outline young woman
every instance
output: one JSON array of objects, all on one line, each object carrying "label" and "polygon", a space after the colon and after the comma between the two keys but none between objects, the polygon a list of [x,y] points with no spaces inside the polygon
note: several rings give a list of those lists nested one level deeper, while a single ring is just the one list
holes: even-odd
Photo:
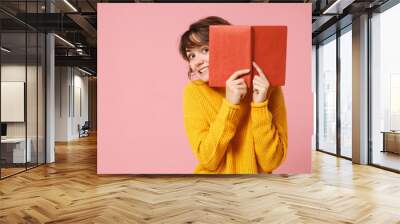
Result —
[{"label": "young woman", "polygon": [[226,82],[226,88],[212,88],[207,85],[209,76],[208,71],[209,54],[208,43],[209,25],[231,25],[225,20],[218,17],[208,17],[191,24],[189,28],[181,37],[179,50],[181,55],[189,64],[189,76],[191,80],[184,90],[184,125],[193,151],[199,163],[195,169],[194,173],[205,173],[232,174],[241,173],[245,174],[264,173],[269,173],[279,166],[286,157],[288,137],[287,132],[286,112],[283,93],[280,87],[271,87],[262,69],[253,61],[253,65],[259,75],[254,76],[252,83],[253,88],[249,90],[242,76],[250,72],[249,68],[234,72]]}]

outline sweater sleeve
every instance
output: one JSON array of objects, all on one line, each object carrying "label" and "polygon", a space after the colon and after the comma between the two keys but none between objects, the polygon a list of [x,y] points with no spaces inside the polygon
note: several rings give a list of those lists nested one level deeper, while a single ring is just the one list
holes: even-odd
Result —
[{"label": "sweater sleeve", "polygon": [[251,106],[252,130],[253,134],[256,157],[259,166],[263,172],[271,172],[281,164],[286,157],[287,152],[288,138],[287,122],[286,113],[286,109],[283,94],[281,88],[279,87],[274,88],[267,100],[261,103],[252,103]]},{"label": "sweater sleeve", "polygon": [[225,157],[227,149],[231,140],[235,134],[236,128],[239,121],[239,106],[230,103],[224,99],[214,120],[210,122],[204,109],[206,101],[202,101],[198,91],[190,87],[185,89],[183,106],[184,110],[184,123],[186,131],[190,144],[195,155],[202,166],[211,171],[216,170],[224,157]]}]

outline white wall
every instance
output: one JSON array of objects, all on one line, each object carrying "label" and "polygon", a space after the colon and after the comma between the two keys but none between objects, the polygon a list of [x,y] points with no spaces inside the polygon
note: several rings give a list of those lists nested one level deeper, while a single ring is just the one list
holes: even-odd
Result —
[{"label": "white wall", "polygon": [[[25,64],[3,64],[1,67],[1,82],[22,82],[26,83],[26,107],[21,108],[24,113],[26,109],[27,120],[22,122],[7,122],[7,137],[12,138],[24,138],[25,134],[30,140],[31,146],[30,144],[32,159],[32,161],[36,162],[36,158],[39,158],[39,164],[44,162],[45,139],[44,136],[45,132],[44,127],[45,123],[44,112],[44,94],[45,90],[42,69],[41,65],[39,67],[28,65],[26,68]],[[4,111],[10,108],[1,108]],[[37,157],[37,152],[40,155]]]},{"label": "white wall", "polygon": [[78,128],[78,124],[83,125],[88,119],[88,77],[75,68],[69,67],[56,67],[56,71],[55,112],[56,128],[55,141],[67,141],[79,138]]},{"label": "white wall", "polygon": [[[26,69],[25,64],[23,65],[13,64],[10,64],[6,65],[2,65],[1,68],[1,81],[18,81],[25,82]],[[7,136],[10,137],[25,137],[25,123],[23,122],[10,122],[12,123],[7,123]],[[32,69],[32,67],[28,67],[28,71]],[[7,108],[2,108],[3,111]],[[32,74],[29,71],[28,74]]]},{"label": "white wall", "polygon": [[68,125],[69,109],[69,98],[68,94],[70,81],[69,68],[65,67],[56,67],[55,70],[55,141],[68,141],[68,131],[69,127]]},{"label": "white wall", "polygon": [[[35,88],[27,88],[27,108],[28,132],[28,138],[29,134],[34,132],[36,136],[36,124],[37,116],[35,112],[37,107],[36,91],[36,79],[32,76],[36,76],[36,66],[29,66],[25,67],[25,65],[11,64],[1,65],[1,81],[6,82],[18,81],[19,82],[26,82],[25,78],[27,70],[28,82],[30,87],[34,86]],[[25,137],[25,122],[7,122],[7,137]],[[3,111],[7,108],[2,108]],[[32,130],[30,129],[32,126]],[[34,122],[34,124],[31,123]]]},{"label": "white wall", "polygon": [[74,137],[78,137],[79,133],[77,128],[78,124],[83,125],[85,121],[88,121],[88,77],[86,76],[84,77],[80,75],[83,73],[78,73],[78,75],[76,75],[76,71],[75,69],[74,82],[74,101],[75,99],[74,105],[74,109],[75,113],[73,113],[72,126],[72,134]]}]

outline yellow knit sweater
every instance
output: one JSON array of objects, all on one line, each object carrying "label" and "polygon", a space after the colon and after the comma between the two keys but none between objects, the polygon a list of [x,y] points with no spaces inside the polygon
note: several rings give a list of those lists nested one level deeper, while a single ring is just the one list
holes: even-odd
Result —
[{"label": "yellow knit sweater", "polygon": [[287,130],[286,110],[282,91],[280,87],[270,87],[266,101],[262,103],[255,103],[251,102],[252,93],[250,89],[240,105],[235,105],[228,102],[225,98],[225,88],[211,88],[205,83],[199,80],[192,81],[185,87],[183,104],[184,110],[184,122],[187,135],[193,152],[199,163],[195,169],[194,173],[244,174],[265,173],[269,173],[279,166],[286,157],[288,137]]}]

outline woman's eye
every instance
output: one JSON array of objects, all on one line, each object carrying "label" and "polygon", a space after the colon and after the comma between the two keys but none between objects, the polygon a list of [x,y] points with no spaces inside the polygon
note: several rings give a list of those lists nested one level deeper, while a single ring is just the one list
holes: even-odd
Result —
[{"label": "woman's eye", "polygon": [[188,56],[189,60],[194,58],[195,57],[194,54],[189,54]]},{"label": "woman's eye", "polygon": [[208,53],[209,49],[208,48],[204,48],[203,51],[203,53]]}]

